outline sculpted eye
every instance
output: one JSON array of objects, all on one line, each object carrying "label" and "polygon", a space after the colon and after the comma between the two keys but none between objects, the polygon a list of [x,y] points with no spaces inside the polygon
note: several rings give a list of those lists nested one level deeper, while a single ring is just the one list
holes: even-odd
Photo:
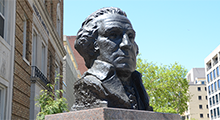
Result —
[{"label": "sculpted eye", "polygon": [[128,34],[129,39],[134,39],[135,35],[134,37],[134,34],[130,33],[131,34]]},{"label": "sculpted eye", "polygon": [[110,33],[108,37],[110,38],[108,39],[112,39],[112,40],[117,38],[118,36],[119,35],[115,32],[111,32],[113,33]]}]

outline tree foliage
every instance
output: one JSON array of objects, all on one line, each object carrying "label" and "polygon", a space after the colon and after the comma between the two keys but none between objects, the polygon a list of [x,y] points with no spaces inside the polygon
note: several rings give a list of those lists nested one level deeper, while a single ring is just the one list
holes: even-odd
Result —
[{"label": "tree foliage", "polygon": [[[56,83],[56,82],[53,85],[49,83],[47,85],[48,88],[51,88],[51,90],[42,90],[41,89],[40,94],[35,100],[37,101],[36,106],[40,107],[41,111],[37,114],[37,119],[40,120],[44,120],[46,115],[60,113],[67,111],[70,111],[66,108],[68,108],[67,103],[67,102],[66,98],[62,97],[60,97],[61,95],[59,94],[63,93],[63,90],[54,90]],[[60,75],[58,75],[55,80],[55,81],[58,81],[58,79]]]},{"label": "tree foliage", "polygon": [[188,109],[187,103],[190,99],[190,95],[188,91],[189,86],[188,82],[185,77],[186,77],[187,71],[184,67],[176,63],[168,65],[161,65],[159,66],[152,62],[147,62],[146,60],[142,60],[139,55],[137,61],[137,71],[139,71],[142,75],[143,83],[150,98],[150,104],[153,108],[155,112],[176,113],[181,114]]}]

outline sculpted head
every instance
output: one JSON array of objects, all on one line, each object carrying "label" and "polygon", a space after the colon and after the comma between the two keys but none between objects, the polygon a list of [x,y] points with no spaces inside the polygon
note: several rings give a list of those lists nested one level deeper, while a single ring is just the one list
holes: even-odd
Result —
[{"label": "sculpted head", "polygon": [[130,22],[127,17],[126,13],[121,10],[118,8],[109,7],[111,8],[104,8],[100,9],[93,13],[88,17],[86,19],[83,23],[79,31],[78,31],[75,43],[75,47],[76,49],[84,59],[86,63],[87,68],[90,68],[93,64],[94,60],[99,60],[107,62],[115,66],[116,70],[124,70],[132,72],[135,70],[136,66],[136,57],[138,53],[138,47],[134,39],[135,39],[135,32]]}]

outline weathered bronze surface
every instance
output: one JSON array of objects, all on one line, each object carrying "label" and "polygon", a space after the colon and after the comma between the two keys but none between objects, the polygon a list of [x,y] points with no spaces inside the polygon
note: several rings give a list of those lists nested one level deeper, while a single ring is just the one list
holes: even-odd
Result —
[{"label": "weathered bronze surface", "polygon": [[83,77],[76,82],[74,86],[76,101],[72,108],[77,110],[81,109],[85,109],[99,107],[106,107],[125,108],[129,109],[150,110],[154,110],[149,105],[149,97],[142,83],[141,74],[137,71],[135,71],[136,65],[136,57],[138,53],[138,47],[135,41],[135,32],[130,22],[127,17],[126,13],[118,8],[111,7],[100,9],[93,13],[83,22],[82,26],[78,32],[75,44],[76,49],[84,59],[86,63],[86,65],[89,69],[84,73]]}]

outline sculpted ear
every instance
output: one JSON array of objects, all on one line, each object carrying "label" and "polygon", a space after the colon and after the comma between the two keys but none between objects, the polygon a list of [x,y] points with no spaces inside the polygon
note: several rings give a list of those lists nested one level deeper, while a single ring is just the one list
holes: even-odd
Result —
[{"label": "sculpted ear", "polygon": [[96,54],[99,50],[99,47],[96,41],[94,43],[94,51]]}]

